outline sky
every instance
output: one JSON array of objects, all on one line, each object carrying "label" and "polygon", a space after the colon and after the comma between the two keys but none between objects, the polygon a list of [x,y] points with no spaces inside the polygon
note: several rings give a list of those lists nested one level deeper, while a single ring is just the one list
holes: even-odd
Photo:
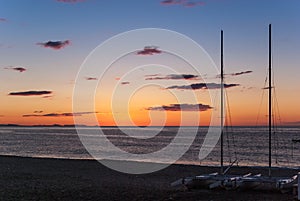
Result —
[{"label": "sky", "polygon": [[[32,0],[0,0],[0,124],[20,124],[25,125],[48,124],[74,124],[74,118],[78,118],[78,122],[88,125],[96,125],[91,119],[96,118],[99,125],[111,126],[122,125],[155,126],[159,125],[178,126],[210,125],[213,112],[219,113],[221,107],[215,102],[220,86],[219,72],[220,64],[220,31],[224,30],[224,61],[227,103],[233,125],[247,125],[266,124],[267,92],[264,88],[268,64],[268,24],[272,23],[272,41],[275,99],[274,108],[281,123],[287,125],[300,125],[300,86],[299,82],[300,28],[300,0],[205,0],[201,1],[187,0],[149,0],[145,1],[135,0],[46,0],[42,1]],[[123,56],[114,61],[102,77],[95,73],[85,74],[81,72],[82,65],[89,60],[89,56],[98,46],[116,35],[133,30],[146,28],[155,28],[173,31],[189,38],[200,45],[215,65],[215,71],[208,70],[205,62],[194,67],[201,70],[201,75],[182,58],[165,50],[163,44],[153,44],[145,42],[140,48]],[[83,91],[78,97],[81,106],[74,111],[74,90],[77,83]],[[105,71],[104,60],[99,59],[94,63],[100,71]],[[107,58],[113,54],[115,49],[106,49],[101,57]],[[86,96],[92,96],[95,101],[92,108],[85,106],[90,105]],[[188,52],[189,48],[178,41],[177,46]],[[145,40],[152,37],[146,34],[135,38]],[[87,93],[96,86],[94,94]],[[190,54],[198,53],[190,50]]]}]

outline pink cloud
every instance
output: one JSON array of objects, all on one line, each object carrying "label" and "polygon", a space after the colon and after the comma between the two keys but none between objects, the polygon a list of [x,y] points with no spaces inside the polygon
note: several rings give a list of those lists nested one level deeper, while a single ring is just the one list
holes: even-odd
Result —
[{"label": "pink cloud", "polygon": [[159,47],[151,46],[145,46],[144,49],[137,52],[137,55],[151,55],[158,54],[162,53],[162,51],[157,49]]},{"label": "pink cloud", "polygon": [[211,109],[214,108],[209,105],[203,104],[199,103],[201,104],[174,104],[158,106],[154,107],[150,107],[146,108],[146,110],[163,111],[206,111]]}]

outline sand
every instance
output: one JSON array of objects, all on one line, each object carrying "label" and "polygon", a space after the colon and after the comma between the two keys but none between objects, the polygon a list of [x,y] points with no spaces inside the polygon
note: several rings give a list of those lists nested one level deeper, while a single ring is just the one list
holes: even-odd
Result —
[{"label": "sand", "polygon": [[[141,175],[133,175],[121,173],[111,170],[96,161],[90,160],[47,159],[35,158],[28,158],[9,156],[0,156],[0,200],[71,200],[75,201],[80,200],[100,200],[129,201],[158,200],[166,201],[177,200],[279,200],[293,200],[293,195],[270,192],[244,191],[208,190],[196,190],[186,191],[183,189],[175,189],[170,187],[170,183],[182,177],[207,173],[219,170],[215,167],[205,167],[189,165],[172,165],[165,169],[154,173]],[[258,168],[240,167],[231,169],[231,173],[246,173],[250,172],[257,173],[267,173],[266,168]],[[273,171],[274,175],[292,175],[297,173],[297,170],[289,169],[277,169]]]}]

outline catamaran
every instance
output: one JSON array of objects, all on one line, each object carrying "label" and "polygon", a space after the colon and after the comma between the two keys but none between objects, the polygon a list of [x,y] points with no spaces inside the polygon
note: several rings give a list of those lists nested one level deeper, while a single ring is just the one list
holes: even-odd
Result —
[{"label": "catamaran", "polygon": [[185,178],[180,179],[172,183],[171,186],[175,186],[182,185],[188,188],[204,187],[212,189],[215,188],[221,188],[233,190],[234,189],[245,189],[268,190],[285,192],[291,190],[292,190],[293,184],[296,184],[297,179],[297,175],[290,177],[278,177],[272,176],[272,53],[271,51],[272,47],[272,43],[271,24],[269,24],[269,62],[268,71],[269,83],[268,90],[269,94],[268,115],[268,123],[269,145],[268,175],[264,176],[260,174],[253,175],[250,173],[243,175],[233,175],[227,174],[227,172],[231,166],[224,171],[223,158],[223,133],[224,111],[223,107],[224,99],[224,89],[223,55],[223,31],[221,31],[221,120],[220,124],[222,129],[220,139],[220,173],[205,174],[203,175]]},{"label": "catamaran", "polygon": [[220,103],[221,112],[220,110],[221,115],[220,122],[221,131],[220,140],[220,171],[218,172],[191,177],[183,178],[176,181],[170,185],[176,187],[174,186],[182,185],[186,186],[188,188],[202,188],[202,187],[211,189],[221,187],[230,188],[231,184],[232,185],[230,181],[234,181],[234,178],[246,177],[248,175],[239,176],[241,175],[231,175],[227,174],[228,171],[231,166],[225,170],[224,169],[224,159],[223,161],[224,155],[223,147],[224,135],[223,129],[224,125],[224,73],[223,44],[223,30],[221,30],[221,60],[220,65],[221,70],[220,79],[221,105]]}]

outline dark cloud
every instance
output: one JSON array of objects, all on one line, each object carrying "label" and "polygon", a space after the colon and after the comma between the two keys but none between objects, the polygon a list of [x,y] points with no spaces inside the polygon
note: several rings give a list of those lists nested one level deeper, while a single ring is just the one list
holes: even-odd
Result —
[{"label": "dark cloud", "polygon": [[60,117],[64,116],[65,117],[74,116],[73,113],[49,113],[47,114],[26,114],[21,116],[24,117]]},{"label": "dark cloud", "polygon": [[205,5],[205,2],[201,1],[196,1],[180,0],[164,0],[159,3],[162,5],[170,6],[175,5],[181,5],[188,8],[197,6],[201,6]]},{"label": "dark cloud", "polygon": [[[235,73],[227,74],[223,74],[226,76],[239,76],[240,75],[252,73],[254,71],[247,70],[249,71],[244,71]],[[220,75],[217,75],[217,78],[220,78]]]},{"label": "dark cloud", "polygon": [[120,83],[123,85],[127,85],[131,83],[130,82],[126,81]]},{"label": "dark cloud", "polygon": [[152,46],[145,46],[143,50],[137,51],[137,55],[151,55],[158,54],[162,53],[162,51],[157,49],[159,48],[158,47]]},{"label": "dark cloud", "polygon": [[43,43],[37,43],[37,45],[40,45],[46,48],[51,48],[57,50],[62,48],[70,44],[70,41],[68,40],[64,40],[66,41],[50,41]]},{"label": "dark cloud", "polygon": [[32,113],[43,113],[43,111],[39,110],[41,111],[35,111]]},{"label": "dark cloud", "polygon": [[94,77],[86,77],[85,79],[89,81],[96,80],[98,79]]},{"label": "dark cloud", "polygon": [[[218,89],[222,86],[220,84],[216,83],[196,83],[195,84],[187,85],[176,86],[178,85],[171,86],[166,88],[169,89],[181,89],[188,90],[193,89],[191,90],[204,89]],[[224,84],[224,88],[229,88],[233,87],[240,86],[239,84]]]},{"label": "dark cloud", "polygon": [[0,115],[0,117],[4,117],[4,115]]},{"label": "dark cloud", "polygon": [[212,109],[212,107],[208,105],[202,104],[169,104],[171,105],[166,105],[154,107],[150,107],[146,109],[148,110],[163,111],[208,111],[206,110]]},{"label": "dark cloud", "polygon": [[6,22],[8,20],[5,18],[0,18],[0,22]]},{"label": "dark cloud", "polygon": [[249,71],[244,71],[230,74],[233,76],[236,76],[246,74],[252,73],[254,71],[247,70]]},{"label": "dark cloud", "polygon": [[179,79],[193,80],[198,79],[199,76],[198,75],[186,74],[169,74],[171,75],[161,76],[156,75],[154,76],[148,75],[144,76],[147,77],[146,80],[181,80]]},{"label": "dark cloud", "polygon": [[11,92],[7,95],[16,96],[38,96],[43,95],[52,94],[52,91],[23,91],[19,92]]},{"label": "dark cloud", "polygon": [[80,116],[90,114],[94,114],[98,112],[79,112],[77,113],[55,113],[39,114],[27,114],[21,116],[23,117],[65,117]]},{"label": "dark cloud", "polygon": [[[268,90],[269,88],[269,86],[261,88],[264,90]],[[275,87],[270,87],[273,88]]]},{"label": "dark cloud", "polygon": [[21,72],[25,72],[27,69],[23,67],[6,67],[5,69],[18,71]]}]

